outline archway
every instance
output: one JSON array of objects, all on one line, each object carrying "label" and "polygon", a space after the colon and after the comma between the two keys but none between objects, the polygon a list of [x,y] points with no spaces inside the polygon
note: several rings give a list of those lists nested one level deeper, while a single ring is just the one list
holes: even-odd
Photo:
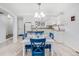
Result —
[{"label": "archway", "polygon": [[[2,27],[0,31],[1,33],[1,40],[2,38],[1,42],[6,41],[6,39],[9,39],[10,37],[14,40],[12,41],[15,42],[17,41],[17,17],[14,13],[10,12],[11,11],[5,8],[0,6],[0,19],[1,17],[0,21],[1,19],[3,23],[1,24],[1,28]],[[10,23],[8,23],[9,21]],[[4,20],[4,21],[3,22],[3,20]],[[13,23],[11,23],[11,22],[12,22]],[[4,23],[5,23],[5,24],[4,25]],[[8,25],[7,26],[7,24],[8,24]],[[3,31],[3,29],[4,29],[4,30]],[[4,40],[3,41],[3,39],[4,39]]]}]

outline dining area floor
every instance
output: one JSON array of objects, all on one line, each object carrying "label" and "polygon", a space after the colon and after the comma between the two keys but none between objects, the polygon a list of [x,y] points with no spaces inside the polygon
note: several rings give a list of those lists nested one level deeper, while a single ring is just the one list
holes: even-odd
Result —
[{"label": "dining area floor", "polygon": [[[26,54],[26,51],[23,51],[23,45],[22,41],[24,41],[22,39],[18,38],[18,41],[15,43],[14,44],[12,39],[10,40],[8,40],[2,43],[0,43],[0,56],[31,56],[31,51],[32,50],[28,49]],[[49,49],[45,49],[45,56],[75,56],[79,56],[79,53],[78,53],[74,50],[67,46],[62,43],[55,40],[54,42],[53,40],[53,48],[50,49],[53,49],[53,55],[51,55],[51,52],[49,52]]]},{"label": "dining area floor", "polygon": [[[77,54],[76,51],[69,47],[59,42],[55,41],[53,43],[53,49],[52,47],[53,51],[53,55],[51,55],[51,52],[50,54],[49,49],[45,49],[45,56],[79,56],[78,52]],[[25,56],[31,56],[31,50],[29,49],[28,49],[26,54],[25,52]]]}]

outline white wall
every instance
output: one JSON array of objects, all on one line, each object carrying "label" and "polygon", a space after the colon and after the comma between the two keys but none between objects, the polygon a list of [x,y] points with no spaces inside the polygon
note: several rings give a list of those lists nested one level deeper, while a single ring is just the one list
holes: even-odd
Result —
[{"label": "white wall", "polygon": [[20,34],[24,33],[24,27],[23,18],[19,17],[17,18],[18,24],[18,34]]},{"label": "white wall", "polygon": [[[79,43],[79,35],[78,37],[79,33],[79,10],[78,12],[79,8],[79,6],[78,8],[79,4],[69,4],[62,7],[61,5],[60,9],[61,7],[63,11],[64,9],[64,14],[60,19],[60,20],[64,20],[68,23],[66,24],[65,25],[66,31],[64,32],[55,32],[55,39],[59,41],[61,41],[74,49],[79,51],[79,45],[78,47]],[[72,22],[70,20],[72,19],[69,17],[74,16],[76,17],[76,20]],[[61,19],[62,18],[64,19]]]},{"label": "white wall", "polygon": [[2,15],[0,15],[0,42],[2,42],[6,40],[6,23],[7,19],[6,16]]},{"label": "white wall", "polygon": [[6,35],[11,34],[13,34],[13,19],[11,18],[7,18],[6,25]]}]

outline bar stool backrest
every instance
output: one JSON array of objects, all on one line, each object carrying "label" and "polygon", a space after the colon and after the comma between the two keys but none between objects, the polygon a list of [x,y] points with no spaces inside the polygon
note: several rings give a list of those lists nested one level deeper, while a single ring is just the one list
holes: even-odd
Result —
[{"label": "bar stool backrest", "polygon": [[32,55],[33,56],[44,56],[45,54],[45,43],[46,39],[44,38],[42,39],[30,39],[31,43]]}]

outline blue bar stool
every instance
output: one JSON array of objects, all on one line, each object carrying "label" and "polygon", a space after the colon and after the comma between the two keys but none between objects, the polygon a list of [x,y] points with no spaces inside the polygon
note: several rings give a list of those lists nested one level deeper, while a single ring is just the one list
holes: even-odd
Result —
[{"label": "blue bar stool", "polygon": [[53,40],[54,38],[54,34],[53,33],[49,33],[49,38],[50,36]]},{"label": "blue bar stool", "polygon": [[31,45],[29,44],[30,45],[25,45],[25,50],[27,54],[27,49],[31,49]]},{"label": "blue bar stool", "polygon": [[51,44],[45,44],[45,49],[49,49],[50,55],[51,53]]},{"label": "blue bar stool", "polygon": [[45,43],[46,39],[44,38],[42,39],[30,39],[31,43],[32,56],[45,56]]},{"label": "blue bar stool", "polygon": [[24,33],[23,38],[24,40],[26,36],[27,38],[27,33]]},{"label": "blue bar stool", "polygon": [[22,33],[24,34],[20,34],[17,36],[22,36],[22,39],[26,39],[24,38],[27,37],[27,33]]}]

